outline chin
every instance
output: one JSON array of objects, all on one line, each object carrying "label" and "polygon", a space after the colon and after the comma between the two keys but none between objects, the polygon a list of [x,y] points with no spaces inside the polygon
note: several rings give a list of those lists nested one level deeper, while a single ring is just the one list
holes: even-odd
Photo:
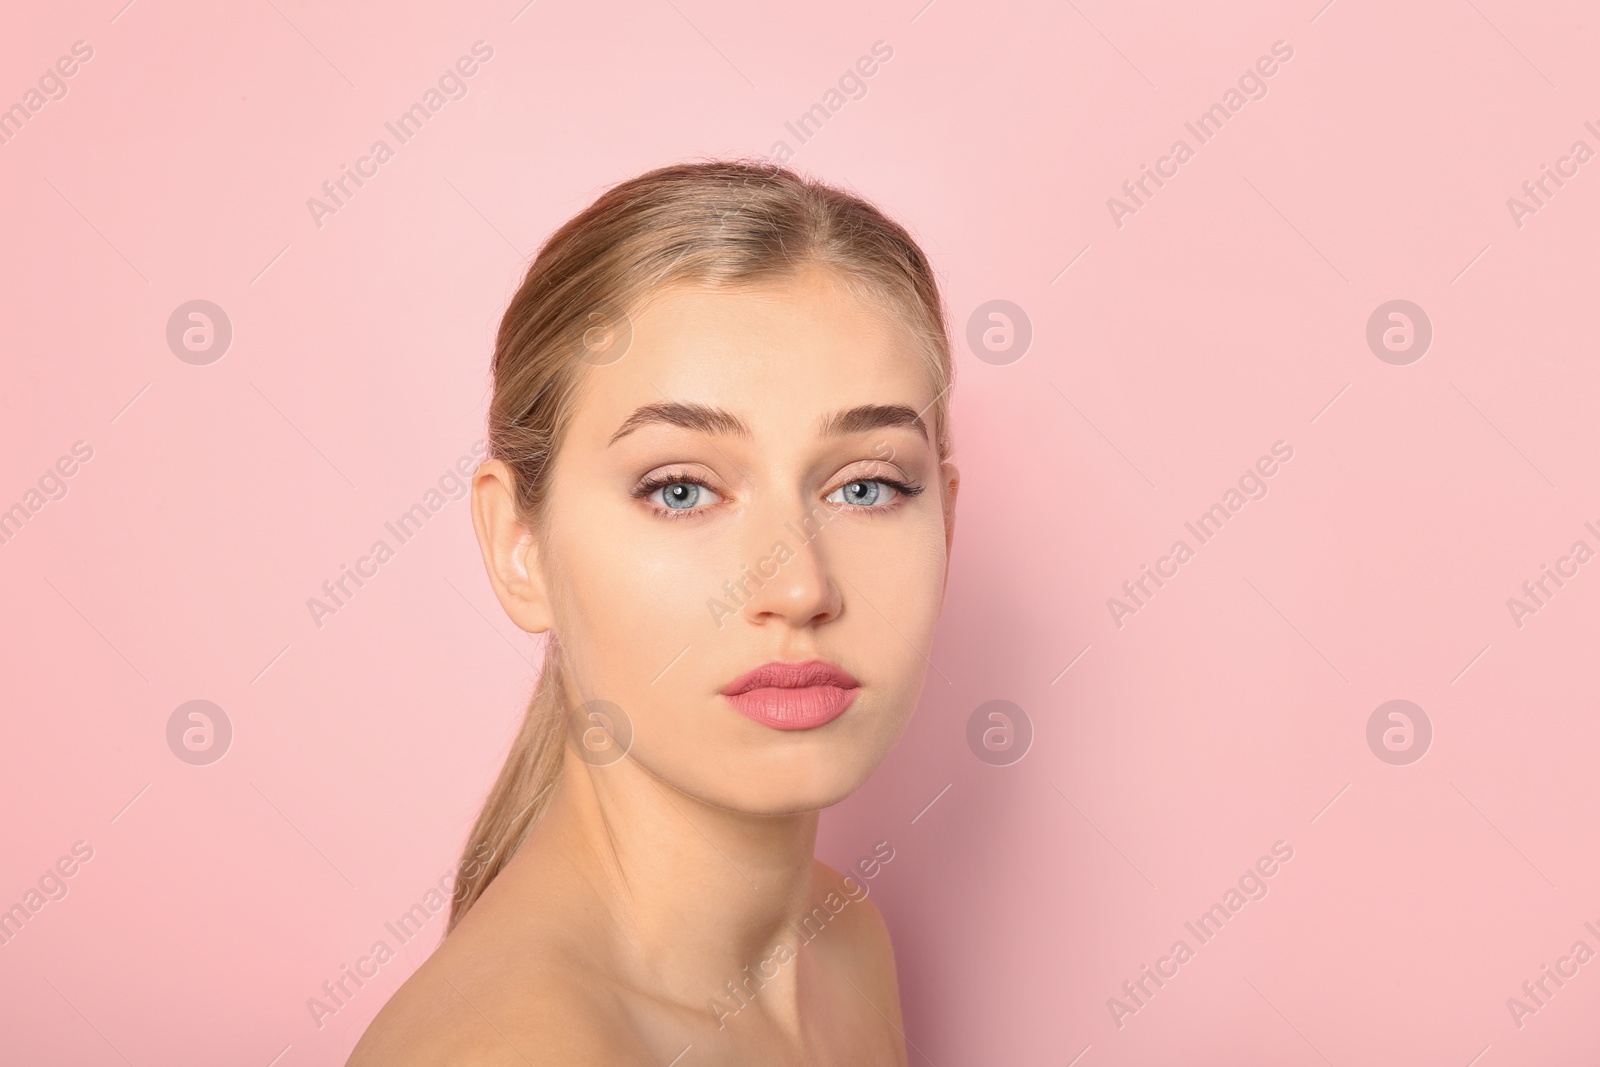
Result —
[{"label": "chin", "polygon": [[714,772],[699,782],[699,788],[683,783],[679,788],[703,801],[728,810],[763,816],[777,817],[824,809],[845,800],[867,781],[881,760],[881,756],[868,763],[861,761],[859,751],[854,759],[842,759],[839,752],[828,752],[805,758],[787,759],[768,766],[758,766],[762,762],[748,759],[743,762],[747,769],[738,774]]},{"label": "chin", "polygon": [[819,745],[816,750],[772,761],[758,772],[742,778],[742,791],[745,795],[744,809],[776,815],[821,810],[845,800],[867,782],[889,752],[887,747],[879,751],[862,744]]},{"label": "chin", "polygon": [[820,810],[839,803],[862,787],[887,757],[911,719],[912,707],[882,707],[859,701],[834,722],[811,730],[778,730],[746,720],[722,706],[715,710],[724,720],[713,727],[690,728],[697,715],[686,714],[662,725],[650,742],[635,744],[632,754],[654,777],[701,801],[726,810],[765,816],[779,816]]}]

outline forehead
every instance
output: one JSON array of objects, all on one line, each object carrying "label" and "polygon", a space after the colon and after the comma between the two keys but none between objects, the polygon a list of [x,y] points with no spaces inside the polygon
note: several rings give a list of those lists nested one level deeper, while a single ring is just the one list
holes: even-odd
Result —
[{"label": "forehead", "polygon": [[632,337],[626,354],[616,362],[592,368],[572,429],[575,433],[608,435],[637,407],[666,400],[702,403],[725,408],[744,417],[756,431],[812,433],[818,414],[867,403],[903,403],[920,410],[934,399],[935,389],[919,339],[903,314],[891,302],[862,295],[825,270],[811,270],[779,280],[735,289],[678,286],[657,293],[632,315]]}]

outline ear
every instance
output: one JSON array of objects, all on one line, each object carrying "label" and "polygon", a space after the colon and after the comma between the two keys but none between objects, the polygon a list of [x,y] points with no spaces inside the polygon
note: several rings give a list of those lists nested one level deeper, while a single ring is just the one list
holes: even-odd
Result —
[{"label": "ear", "polygon": [[960,481],[960,473],[955,464],[947,460],[940,464],[940,475],[943,493],[944,520],[946,537],[946,585],[948,580],[949,561],[953,547],[956,513],[956,504]]},{"label": "ear", "polygon": [[517,626],[530,633],[544,632],[554,627],[542,560],[535,532],[519,520],[515,506],[515,476],[511,468],[501,460],[489,459],[480,464],[473,476],[471,491],[472,520],[487,573],[501,606]]}]

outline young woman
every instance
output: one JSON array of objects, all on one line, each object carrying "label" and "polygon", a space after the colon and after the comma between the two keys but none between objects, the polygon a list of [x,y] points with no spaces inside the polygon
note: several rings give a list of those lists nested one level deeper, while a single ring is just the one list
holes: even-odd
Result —
[{"label": "young woman", "polygon": [[771,165],[714,162],[665,167],[612,188],[545,243],[503,317],[494,354],[488,456],[473,477],[472,517],[491,585],[515,625],[547,636],[542,672],[519,734],[466,845],[446,939],[373,1020],[350,1065],[906,1064],[891,939],[864,882],[813,859],[819,812],[860,788],[904,731],[918,699],[946,583],[958,481],[947,424],[952,362],[941,298],[927,259],[904,229],[862,199]]}]

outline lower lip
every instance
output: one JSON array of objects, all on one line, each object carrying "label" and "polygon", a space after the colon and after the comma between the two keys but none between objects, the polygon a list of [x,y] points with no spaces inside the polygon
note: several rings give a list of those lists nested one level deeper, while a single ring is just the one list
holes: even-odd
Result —
[{"label": "lower lip", "polygon": [[741,714],[764,725],[781,730],[799,730],[819,727],[835,719],[849,707],[860,691],[859,687],[814,686],[797,688],[765,687],[726,697]]}]

